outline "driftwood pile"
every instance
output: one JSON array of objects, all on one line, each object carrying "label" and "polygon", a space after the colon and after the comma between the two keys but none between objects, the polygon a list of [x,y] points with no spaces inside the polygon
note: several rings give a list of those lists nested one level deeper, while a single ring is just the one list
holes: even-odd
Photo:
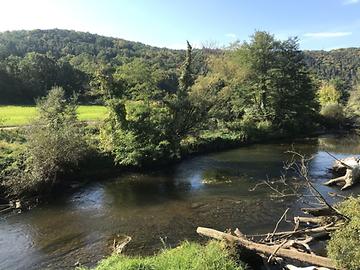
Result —
[{"label": "driftwood pile", "polygon": [[[298,216],[294,217],[294,226],[292,230],[286,231],[278,231],[279,223],[286,219],[287,209],[278,221],[272,233],[253,235],[244,235],[238,228],[234,231],[223,232],[208,228],[198,227],[196,232],[201,235],[229,242],[232,244],[236,244],[245,249],[254,252],[264,258],[264,264],[266,269],[270,269],[269,265],[279,264],[283,269],[301,269],[294,266],[288,266],[285,262],[292,262],[296,261],[306,265],[315,265],[307,269],[340,269],[333,261],[326,257],[317,255],[312,248],[312,244],[319,240],[328,240],[331,232],[336,230],[346,222],[348,218],[340,213],[336,208],[329,204],[319,191],[315,188],[310,179],[307,169],[309,159],[295,152],[291,152],[296,157],[301,159],[297,163],[294,158],[286,167],[294,170],[303,181],[305,187],[307,186],[311,194],[308,198],[313,198],[320,207],[304,208],[300,209],[308,216]],[[360,159],[353,157],[340,160],[336,159],[333,168],[333,172],[342,175],[325,183],[328,184],[344,183],[342,189],[350,187],[360,180]],[[267,181],[256,185],[254,189],[261,184],[264,184],[269,187],[274,191],[276,196],[283,197],[291,196],[305,199],[291,187],[288,193],[278,189],[273,185]],[[290,186],[283,180],[282,182],[287,186]]]},{"label": "driftwood pile", "polygon": [[288,208],[284,213],[277,223],[273,232],[267,234],[249,235],[245,235],[237,228],[233,233],[229,232],[226,233],[208,228],[198,227],[196,232],[202,235],[220,240],[224,240],[233,244],[237,244],[244,248],[255,252],[266,258],[266,263],[273,263],[277,264],[283,260],[278,257],[293,261],[297,261],[302,263],[324,267],[328,269],[338,269],[333,261],[328,258],[316,255],[310,246],[315,241],[329,238],[329,233],[339,228],[344,222],[346,218],[339,214],[332,208],[324,207],[322,208],[302,208],[303,212],[313,216],[303,216],[294,217],[294,226],[293,230],[285,231],[277,231],[279,224],[285,218]]}]

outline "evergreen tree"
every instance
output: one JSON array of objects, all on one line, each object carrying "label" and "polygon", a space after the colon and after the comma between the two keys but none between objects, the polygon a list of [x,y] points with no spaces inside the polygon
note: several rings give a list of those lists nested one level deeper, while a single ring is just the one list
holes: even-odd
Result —
[{"label": "evergreen tree", "polygon": [[179,90],[184,94],[189,91],[190,87],[193,85],[194,81],[192,69],[192,47],[188,41],[187,42],[187,47],[186,58],[182,66],[181,71],[181,75],[179,79]]}]

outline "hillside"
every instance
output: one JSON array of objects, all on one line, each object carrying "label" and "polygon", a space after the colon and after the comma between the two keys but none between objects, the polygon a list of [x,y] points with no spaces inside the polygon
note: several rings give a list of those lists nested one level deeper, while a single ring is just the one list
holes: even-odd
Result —
[{"label": "hillside", "polygon": [[[106,67],[114,70],[118,67],[131,62],[135,59],[139,59],[149,65],[154,65],[158,69],[166,74],[167,79],[163,84],[169,87],[177,83],[176,75],[179,67],[184,58],[184,51],[153,47],[137,42],[127,41],[122,39],[102,36],[88,33],[65,30],[55,29],[51,30],[15,31],[0,33],[0,104],[33,103],[35,98],[46,94],[49,88],[54,85],[61,85],[69,95],[74,92],[79,93],[83,102],[94,102],[93,98],[89,97],[91,81],[99,67]],[[319,78],[328,80],[338,77],[345,82],[348,90],[356,78],[356,71],[360,66],[360,48],[350,48],[330,51],[305,51],[305,59],[308,66]],[[204,57],[199,49],[195,54],[197,66],[195,68],[197,73],[202,72]]]},{"label": "hillside", "polygon": [[338,78],[344,81],[345,85],[349,87],[357,80],[359,79],[359,75],[358,71],[360,67],[360,48],[347,48],[345,49],[339,49],[328,51],[305,51],[305,60],[310,69],[320,78],[325,80],[329,80]]},{"label": "hillside", "polygon": [[67,93],[77,92],[84,96],[89,89],[89,82],[100,66],[115,68],[136,59],[142,59],[151,65],[155,65],[160,69],[170,73],[175,71],[183,59],[185,52],[148,46],[141,43],[87,33],[55,29],[53,30],[13,31],[0,33],[0,103],[33,103],[34,97],[43,96],[52,85],[58,85],[63,86]]}]

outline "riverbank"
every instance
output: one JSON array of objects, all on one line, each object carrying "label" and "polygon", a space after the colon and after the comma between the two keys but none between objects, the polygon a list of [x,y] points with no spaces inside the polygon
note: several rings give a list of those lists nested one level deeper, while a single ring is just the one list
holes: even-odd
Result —
[{"label": "riverbank", "polygon": [[[242,263],[236,258],[235,249],[231,251],[223,242],[212,241],[205,245],[201,245],[196,243],[185,242],[179,246],[173,249],[165,249],[161,252],[159,254],[147,257],[131,257],[124,255],[120,255],[114,254],[100,262],[94,269],[99,270],[198,270],[202,269],[213,270],[242,270],[247,269],[243,263]],[[79,270],[85,270],[89,268],[79,267]]]},{"label": "riverbank", "polygon": [[[98,135],[99,129],[95,125],[87,128],[87,135],[90,150],[83,160],[81,161],[76,169],[62,174],[61,179],[52,192],[47,194],[35,194],[30,201],[23,203],[28,208],[32,208],[34,202],[38,203],[59,195],[73,191],[101,177],[107,178],[116,176],[122,173],[131,172],[147,172],[160,169],[165,166],[173,166],[178,163],[187,159],[201,155],[257,144],[262,144],[278,142],[287,142],[308,137],[315,137],[329,132],[324,129],[301,134],[295,134],[259,133],[251,138],[240,138],[226,134],[205,134],[199,138],[189,139],[182,145],[180,158],[169,160],[162,160],[146,164],[140,168],[138,167],[116,165],[111,155],[98,151]],[[21,129],[17,130],[2,130],[0,138],[0,151],[2,154],[0,161],[0,167],[3,168],[8,164],[15,161],[19,152],[21,151],[24,140]],[[353,131],[350,130],[337,130],[330,130],[334,134],[345,134]],[[0,197],[5,198],[6,194],[6,190],[0,190]]]},{"label": "riverbank", "polygon": [[[287,143],[283,142],[255,144],[220,152],[196,156],[184,160],[171,166],[165,166],[160,169],[134,172],[126,171],[109,178],[99,175],[81,187],[60,193],[48,201],[29,211],[25,211],[20,215],[4,215],[0,224],[0,237],[3,243],[0,247],[0,269],[71,269],[77,261],[88,267],[95,267],[96,263],[111,254],[113,242],[116,235],[127,235],[133,237],[124,254],[134,256],[150,256],[159,252],[164,246],[160,239],[164,241],[167,247],[175,247],[185,240],[202,243],[208,240],[196,234],[197,226],[209,227],[221,231],[238,228],[245,234],[262,234],[273,230],[277,221],[288,207],[295,216],[300,201],[292,198],[273,198],[270,188],[260,187],[256,191],[249,192],[255,184],[267,179],[276,181],[282,174],[283,162],[290,159],[285,152],[293,147],[298,151],[314,158],[311,164],[309,172],[315,184],[330,203],[334,203],[340,198],[329,195],[335,193],[344,196],[360,192],[359,185],[348,191],[340,191],[338,187],[325,187],[321,184],[332,177],[327,168],[332,166],[333,159],[323,151],[329,151],[339,158],[359,153],[358,137],[340,136],[324,136]],[[284,223],[278,230],[292,229]]]},{"label": "riverbank", "polygon": [[285,135],[271,134],[264,134],[256,138],[248,138],[244,140],[233,138],[218,136],[206,136],[199,139],[193,144],[184,144],[181,150],[181,157],[176,159],[160,161],[154,162],[150,164],[145,164],[141,167],[123,166],[116,165],[110,155],[105,155],[94,152],[78,165],[79,166],[75,173],[67,176],[68,179],[73,181],[77,178],[86,178],[90,180],[95,180],[100,176],[108,178],[117,176],[119,173],[134,172],[140,172],[147,173],[155,170],[159,170],[166,166],[173,166],[185,160],[206,154],[216,153],[241,147],[250,146],[256,144],[281,143],[288,143],[307,138],[315,138],[322,135],[330,134],[337,135],[360,134],[358,130],[352,129],[334,129],[328,130],[324,129],[318,130],[302,134]]}]

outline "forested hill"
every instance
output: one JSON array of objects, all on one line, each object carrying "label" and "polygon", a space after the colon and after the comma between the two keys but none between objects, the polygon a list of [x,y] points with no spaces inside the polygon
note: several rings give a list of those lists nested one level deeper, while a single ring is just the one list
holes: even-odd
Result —
[{"label": "forested hill", "polygon": [[350,86],[357,80],[359,75],[360,61],[360,48],[347,48],[345,49],[339,49],[328,51],[305,51],[305,60],[310,69],[317,74],[320,79],[329,80],[338,78],[344,81],[346,85]]},{"label": "forested hill", "polygon": [[[162,72],[164,87],[171,87],[177,83],[178,68],[184,59],[185,52],[180,50],[174,50],[149,46],[138,42],[132,42],[117,38],[107,37],[89,33],[54,29],[52,30],[15,31],[0,33],[0,103],[32,103],[35,97],[43,96],[51,86],[56,85],[62,86],[67,93],[78,92],[82,97],[89,96],[91,81],[97,71],[105,66],[114,69],[134,61],[143,62],[154,67]],[[306,51],[306,61],[309,67],[322,79],[330,79],[339,77],[349,85],[356,79],[356,71],[360,65],[360,48],[355,48],[334,50],[329,52],[323,51]],[[201,51],[195,51],[196,72],[202,72],[204,58]],[[85,102],[93,99],[83,98]]]},{"label": "forested hill", "polygon": [[51,29],[53,30],[9,31],[0,33],[0,59],[2,60],[11,55],[15,56],[24,57],[27,53],[34,52],[42,54],[47,54],[57,59],[72,56],[87,55],[98,62],[102,61],[107,62],[121,63],[125,59],[129,58],[142,57],[146,58],[167,67],[174,64],[173,58],[178,61],[177,56],[182,52],[163,48],[159,48],[143,44],[139,42],[127,41],[122,39],[102,36],[85,32],[81,32],[69,30]]},{"label": "forested hill", "polygon": [[100,67],[111,67],[115,68],[131,62],[136,59],[144,60],[148,65],[153,65],[167,73],[169,77],[178,69],[178,65],[183,61],[185,55],[184,51],[153,47],[141,43],[128,41],[122,39],[107,37],[89,33],[66,30],[52,29],[54,30],[13,31],[0,33],[0,103],[33,103],[35,97],[44,95],[52,85],[62,86],[67,93],[77,92],[82,95],[88,92],[91,79]]}]

